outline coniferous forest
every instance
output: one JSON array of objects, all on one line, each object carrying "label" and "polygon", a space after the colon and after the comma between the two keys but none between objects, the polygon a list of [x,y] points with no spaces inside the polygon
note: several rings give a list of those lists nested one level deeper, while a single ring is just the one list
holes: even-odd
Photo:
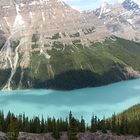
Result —
[{"label": "coniferous forest", "polygon": [[17,140],[17,138],[19,134],[19,132],[38,133],[51,133],[52,135],[56,140],[60,138],[61,134],[61,132],[67,132],[68,139],[71,140],[77,140],[77,134],[81,132],[85,133],[83,132],[89,131],[93,133],[98,131],[102,131],[103,133],[107,133],[107,131],[110,131],[115,134],[120,135],[126,135],[131,134],[129,135],[139,136],[140,134],[140,105],[138,104],[125,111],[124,112],[117,115],[113,114],[111,118],[106,119],[104,116],[103,119],[99,119],[96,115],[93,115],[91,119],[91,123],[87,125],[83,117],[80,118],[82,119],[76,119],[72,114],[72,112],[70,112],[68,117],[64,119],[60,118],[61,119],[50,118],[48,117],[47,119],[36,117],[30,119],[23,114],[18,116],[16,116],[12,113],[9,112],[5,117],[3,112],[0,112],[0,131],[7,133],[10,140]]}]

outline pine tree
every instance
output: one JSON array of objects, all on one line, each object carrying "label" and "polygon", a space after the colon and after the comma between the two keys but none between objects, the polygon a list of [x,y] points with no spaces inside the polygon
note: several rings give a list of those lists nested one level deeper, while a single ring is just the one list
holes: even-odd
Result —
[{"label": "pine tree", "polygon": [[45,122],[43,117],[42,115],[41,126],[41,133],[44,133],[45,131]]},{"label": "pine tree", "polygon": [[120,119],[118,117],[117,122],[117,127],[116,131],[117,135],[120,135],[121,134],[120,125]]},{"label": "pine tree", "polygon": [[83,117],[81,117],[81,122],[79,124],[79,132],[85,132],[86,130],[85,123],[85,119],[84,121]]},{"label": "pine tree", "polygon": [[107,119],[106,122],[106,128],[107,130],[111,130],[111,124],[110,120]]},{"label": "pine tree", "polygon": [[5,120],[3,112],[0,112],[0,131],[4,131],[4,133],[6,128],[5,124]]},{"label": "pine tree", "polygon": [[94,114],[91,120],[91,132],[97,132],[98,125],[97,116],[94,116]]},{"label": "pine tree", "polygon": [[34,120],[34,132],[36,133],[40,133],[41,131],[40,121],[39,117],[35,117]]},{"label": "pine tree", "polygon": [[[17,119],[18,123],[18,125],[19,131],[23,131],[22,116],[23,115],[19,115]],[[26,132],[27,132],[27,131],[26,130]]]},{"label": "pine tree", "polygon": [[52,136],[57,140],[61,137],[60,136],[59,128],[58,124],[54,118],[53,121],[53,129]]},{"label": "pine tree", "polygon": [[52,120],[53,119],[49,118],[48,117],[46,126],[47,132],[52,132],[53,131]]},{"label": "pine tree", "polygon": [[107,133],[106,125],[105,117],[105,115],[102,121],[101,119],[101,130],[103,133]]},{"label": "pine tree", "polygon": [[68,124],[68,119],[67,117],[63,123],[64,123],[64,131],[68,131],[69,123]]},{"label": "pine tree", "polygon": [[137,137],[139,134],[139,129],[136,124],[137,123],[132,124],[133,126],[132,133],[131,134]]},{"label": "pine tree", "polygon": [[68,140],[78,140],[77,136],[78,128],[77,120],[73,117],[71,112],[70,111],[69,118],[69,122],[68,135]]},{"label": "pine tree", "polygon": [[128,133],[127,127],[128,123],[127,125],[127,119],[124,114],[122,114],[121,119],[120,130],[121,134],[125,134],[124,135]]},{"label": "pine tree", "polygon": [[116,117],[115,112],[112,116],[111,127],[112,132],[116,132],[117,128],[116,123]]},{"label": "pine tree", "polygon": [[9,140],[17,140],[19,133],[18,124],[17,123],[17,119],[15,117],[11,116],[10,122],[8,128],[8,136]]}]

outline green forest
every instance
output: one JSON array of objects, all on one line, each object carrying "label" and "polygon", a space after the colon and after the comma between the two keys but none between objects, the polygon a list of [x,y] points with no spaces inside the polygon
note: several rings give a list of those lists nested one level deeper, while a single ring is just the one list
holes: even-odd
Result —
[{"label": "green forest", "polygon": [[68,117],[64,119],[60,118],[61,119],[49,118],[45,119],[44,120],[43,115],[41,119],[37,116],[31,119],[30,119],[23,114],[18,116],[16,116],[12,113],[9,112],[5,117],[4,112],[0,112],[0,131],[7,133],[10,140],[17,140],[17,138],[19,134],[19,132],[38,133],[51,133],[53,137],[57,140],[61,137],[61,132],[67,132],[68,139],[71,140],[78,140],[77,135],[77,134],[81,132],[83,133],[87,131],[89,131],[92,133],[99,131],[102,131],[103,133],[107,133],[107,131],[110,131],[115,134],[120,135],[125,135],[130,134],[135,136],[139,136],[140,134],[140,104],[138,104],[123,112],[124,113],[116,114],[118,115],[113,114],[111,118],[106,119],[104,116],[103,119],[100,119],[95,115],[92,116],[90,124],[87,124],[82,116],[81,119],[76,119],[72,114],[72,112],[69,113]]}]

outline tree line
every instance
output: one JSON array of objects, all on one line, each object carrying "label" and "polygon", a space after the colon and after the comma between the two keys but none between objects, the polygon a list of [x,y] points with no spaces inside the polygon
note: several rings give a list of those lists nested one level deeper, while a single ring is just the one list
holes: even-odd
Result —
[{"label": "tree line", "polygon": [[119,135],[123,134],[124,135],[131,134],[135,136],[136,136],[140,135],[140,115],[132,114],[136,117],[130,120],[129,116],[124,113],[117,115],[113,114],[111,118],[106,119],[104,116],[103,119],[99,119],[96,115],[93,115],[91,119],[91,123],[87,125],[83,117],[80,118],[82,119],[76,119],[72,114],[72,112],[70,112],[68,117],[64,119],[60,118],[61,119],[52,118],[48,117],[47,119],[41,118],[36,116],[31,119],[26,116],[24,114],[16,116],[12,113],[9,112],[5,117],[4,112],[0,112],[0,131],[7,133],[10,140],[17,140],[18,134],[19,136],[19,132],[38,133],[51,133],[53,137],[57,140],[61,137],[61,132],[66,132],[68,137],[68,140],[78,140],[77,134],[81,132],[83,133],[87,131],[89,131],[92,133],[99,131],[102,131],[103,133],[107,133],[107,131],[111,131],[111,132]]}]

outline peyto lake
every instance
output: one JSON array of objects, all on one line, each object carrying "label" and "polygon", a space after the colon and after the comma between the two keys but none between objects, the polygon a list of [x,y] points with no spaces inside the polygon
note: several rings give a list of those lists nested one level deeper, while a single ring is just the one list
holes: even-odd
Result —
[{"label": "peyto lake", "polygon": [[56,117],[64,117],[68,115],[70,110],[71,110],[76,117],[84,116],[84,117],[88,123],[93,113],[98,115],[101,119],[104,115],[107,117],[111,116],[114,112],[118,113],[122,111],[135,104],[140,103],[140,79],[137,80],[125,81],[105,86],[101,87],[93,88],[87,88],[78,90],[70,91],[64,91],[42,90],[24,90],[10,91],[8,92],[4,91],[0,91],[0,110],[3,110],[5,114],[6,113],[10,110],[12,112],[16,114],[25,113],[27,116],[32,117],[35,115],[43,116],[46,117],[50,116],[51,117],[55,116]]}]

